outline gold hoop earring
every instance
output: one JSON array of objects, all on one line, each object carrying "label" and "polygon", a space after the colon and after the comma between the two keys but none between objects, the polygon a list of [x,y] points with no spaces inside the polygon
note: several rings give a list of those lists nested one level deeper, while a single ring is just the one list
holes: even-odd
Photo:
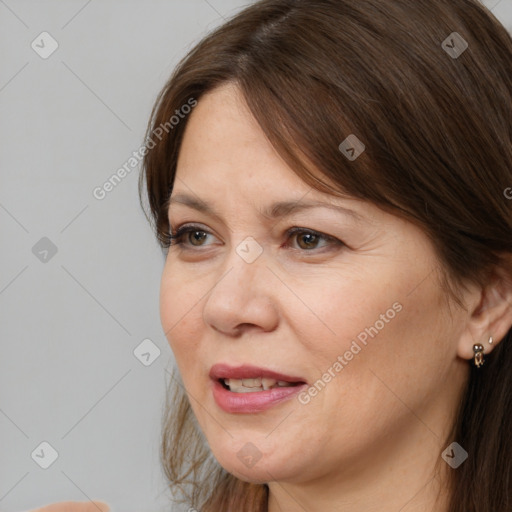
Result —
[{"label": "gold hoop earring", "polygon": [[479,344],[475,344],[473,345],[474,357],[474,363],[477,368],[480,368],[484,363],[484,351],[483,353],[484,348],[483,345]]}]

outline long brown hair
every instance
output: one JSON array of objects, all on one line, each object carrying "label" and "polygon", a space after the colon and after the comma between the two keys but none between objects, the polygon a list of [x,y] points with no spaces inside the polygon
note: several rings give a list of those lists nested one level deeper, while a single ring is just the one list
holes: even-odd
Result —
[{"label": "long brown hair", "polygon": [[[457,293],[468,281],[484,286],[492,271],[499,267],[512,276],[512,203],[504,192],[512,185],[512,38],[496,18],[476,0],[263,0],[246,8],[204,38],[182,60],[157,99],[147,131],[148,148],[139,182],[139,193],[146,195],[156,236],[164,249],[168,244],[167,201],[172,190],[178,154],[188,118],[169,124],[174,113],[220,85],[234,82],[240,89],[253,115],[280,155],[307,184],[329,194],[345,193],[369,201],[420,226],[431,239],[445,273],[444,286],[462,307]],[[452,432],[444,445],[456,440],[470,455],[466,462],[450,473],[451,512],[510,512],[512,508],[512,329],[478,369],[472,368],[458,411],[454,411]],[[161,459],[172,490],[201,512],[262,512],[267,510],[268,486],[244,482],[229,474],[216,463],[198,426],[178,376],[173,376],[162,424],[163,432]],[[352,134],[365,143],[365,151],[354,161],[344,157],[338,145]],[[318,172],[338,189],[318,178]]]}]

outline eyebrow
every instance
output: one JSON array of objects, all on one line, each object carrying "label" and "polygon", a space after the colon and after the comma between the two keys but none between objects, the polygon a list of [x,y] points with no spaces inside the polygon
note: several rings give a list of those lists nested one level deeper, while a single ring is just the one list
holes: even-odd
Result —
[{"label": "eyebrow", "polygon": [[[365,218],[353,210],[342,206],[320,201],[300,201],[300,199],[293,201],[282,201],[273,203],[266,210],[258,210],[261,216],[274,219],[282,218],[298,212],[313,208],[319,208],[319,207],[331,209],[349,216],[359,222],[364,222]],[[208,202],[186,194],[179,193],[170,196],[167,202],[167,209],[173,204],[178,203],[184,205],[216,218],[222,220],[221,214]]]}]

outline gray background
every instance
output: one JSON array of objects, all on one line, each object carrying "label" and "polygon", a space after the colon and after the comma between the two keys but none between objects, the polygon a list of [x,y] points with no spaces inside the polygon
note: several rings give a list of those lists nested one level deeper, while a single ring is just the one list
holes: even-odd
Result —
[{"label": "gray background", "polygon": [[[152,0],[148,1],[94,0],[0,0],[0,228],[1,238],[0,299],[1,370],[0,375],[0,512],[19,512],[55,501],[96,499],[108,502],[113,512],[160,512],[172,510],[158,459],[161,410],[173,359],[160,325],[158,296],[163,257],[138,204],[136,166],[102,201],[92,194],[140,148],[153,101],[177,62],[197,40],[251,1],[233,0]],[[490,0],[484,2],[512,32],[512,0]],[[49,40],[38,37],[45,30],[58,42],[58,49],[45,60],[30,46],[34,39],[42,52],[51,48]],[[47,441],[59,454],[48,470],[39,467],[52,456],[42,441]],[[133,351],[146,339],[141,351],[150,354],[137,358]]]}]

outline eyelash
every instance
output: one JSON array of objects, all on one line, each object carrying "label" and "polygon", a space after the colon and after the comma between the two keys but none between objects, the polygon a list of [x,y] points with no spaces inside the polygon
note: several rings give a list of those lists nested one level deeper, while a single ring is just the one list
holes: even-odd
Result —
[{"label": "eyelash", "polygon": [[[183,249],[186,245],[183,239],[188,233],[195,232],[199,232],[211,235],[212,233],[198,226],[190,225],[188,226],[184,226],[177,229],[173,232],[166,235],[166,247],[174,246],[175,245]],[[294,235],[299,233],[313,235],[328,242],[328,245],[334,245],[343,246],[346,244],[334,237],[309,229],[297,227],[293,227],[286,232],[288,240]],[[314,252],[317,248],[310,249],[310,250],[298,248],[292,248],[295,250],[306,252]],[[194,246],[198,249],[189,249],[192,250],[201,250],[199,246]],[[188,248],[183,250],[189,250]]]}]

